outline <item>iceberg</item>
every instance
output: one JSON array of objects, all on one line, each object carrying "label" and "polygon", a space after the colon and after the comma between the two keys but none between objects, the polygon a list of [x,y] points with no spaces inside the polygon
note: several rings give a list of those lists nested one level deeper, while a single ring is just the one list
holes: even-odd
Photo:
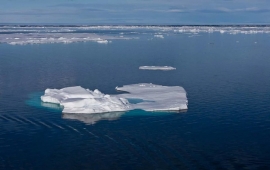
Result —
[{"label": "iceberg", "polygon": [[[41,100],[46,103],[52,103],[59,104],[63,109],[63,113],[96,113],[119,112],[123,112],[136,109],[141,109],[147,111],[173,111],[186,110],[188,101],[187,102],[186,92],[183,87],[177,86],[166,86],[144,83],[138,84],[126,85],[122,87],[116,87],[116,90],[120,91],[129,92],[124,94],[110,95],[101,93],[98,89],[93,91],[79,87],[81,86],[68,87],[61,89],[46,89],[45,94],[41,96]],[[133,103],[132,101],[137,101]]]},{"label": "iceberg", "polygon": [[169,66],[140,66],[139,69],[146,70],[162,70],[166,71],[171,70],[175,70],[176,68]]},{"label": "iceberg", "polygon": [[89,90],[90,89],[85,89],[79,86],[74,86],[76,87],[69,87],[61,89],[47,89],[46,88],[45,93],[42,97],[41,95],[41,100],[44,102],[60,104],[60,106],[63,106],[63,113],[96,113],[113,112],[117,112],[129,110],[129,103],[126,99],[103,94],[98,90],[97,89],[93,91]]}]

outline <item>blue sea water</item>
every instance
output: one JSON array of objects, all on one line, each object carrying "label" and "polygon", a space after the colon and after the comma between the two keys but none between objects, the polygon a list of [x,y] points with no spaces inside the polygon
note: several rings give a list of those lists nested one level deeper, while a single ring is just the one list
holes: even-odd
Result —
[{"label": "blue sea water", "polygon": [[[269,65],[270,61],[270,34],[236,34],[202,33],[193,35],[182,33],[177,34],[173,33],[164,34],[164,39],[154,37],[155,31],[144,30],[142,35],[139,29],[136,33],[125,31],[125,35],[135,36],[139,38],[127,40],[112,40],[112,43],[100,44],[94,42],[18,45],[0,44],[0,169],[270,169],[270,69]],[[188,110],[184,112],[147,112],[139,110],[130,111],[125,113],[111,113],[90,115],[74,114],[62,114],[61,109],[56,105],[45,105],[39,99],[46,88],[60,88],[78,85],[92,90],[97,89],[106,94],[117,94],[115,87],[135,83],[151,83],[169,86],[183,86],[188,94]],[[140,65],[166,65],[176,67],[174,71],[158,71],[138,70]],[[111,34],[119,34],[124,30],[95,30],[94,33]]]}]

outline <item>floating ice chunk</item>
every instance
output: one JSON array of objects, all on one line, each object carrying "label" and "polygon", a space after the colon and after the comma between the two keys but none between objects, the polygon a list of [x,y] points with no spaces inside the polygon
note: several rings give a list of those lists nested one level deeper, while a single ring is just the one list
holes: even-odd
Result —
[{"label": "floating ice chunk", "polygon": [[162,70],[166,71],[171,70],[175,70],[176,68],[169,66],[140,66],[139,69],[146,70]]},{"label": "floating ice chunk", "polygon": [[162,35],[154,35],[154,37],[158,38],[162,38],[163,40],[164,36]]},{"label": "floating ice chunk", "polygon": [[116,87],[116,90],[128,92],[130,93],[128,93],[117,95],[117,97],[120,97],[128,99],[141,99],[144,101],[134,104],[130,103],[131,108],[134,109],[141,109],[147,111],[169,111],[186,110],[187,108],[188,103],[187,99],[186,92],[183,87],[177,86],[166,86],[151,84],[141,83],[143,84],[124,85],[126,86],[120,87]]},{"label": "floating ice chunk", "polygon": [[220,30],[221,35],[222,34],[226,32],[224,30]]},{"label": "floating ice chunk", "polygon": [[[62,113],[96,113],[117,112],[121,112],[130,110],[135,109],[141,109],[147,111],[170,111],[187,110],[187,99],[185,90],[179,86],[165,86],[143,83],[145,84],[140,84],[126,85],[122,87],[116,87],[116,90],[124,91],[129,92],[128,94],[110,95],[106,95],[97,90],[92,91],[88,89],[85,89],[79,86],[63,88],[64,89],[46,89],[45,94],[40,98],[44,102],[60,104],[64,108]],[[140,102],[130,103],[129,104],[128,100],[137,100]]]},{"label": "floating ice chunk", "polygon": [[107,40],[98,40],[97,42],[101,44],[108,44],[109,41]]},{"label": "floating ice chunk", "polygon": [[55,103],[59,104],[64,107],[63,112],[66,113],[102,113],[107,112],[124,111],[129,110],[129,102],[125,99],[116,97],[112,97],[108,95],[104,95],[104,94],[97,90],[92,91],[88,89],[85,89],[79,86],[74,86],[76,87],[69,87],[58,90],[59,89],[47,89],[46,88],[45,93],[42,97],[41,95],[41,100],[44,102]]}]

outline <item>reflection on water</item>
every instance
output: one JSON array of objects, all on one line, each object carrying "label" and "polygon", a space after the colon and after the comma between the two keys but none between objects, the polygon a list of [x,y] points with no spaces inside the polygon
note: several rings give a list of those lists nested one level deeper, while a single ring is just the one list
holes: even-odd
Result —
[{"label": "reflection on water", "polygon": [[[117,112],[97,113],[90,114],[70,113],[63,113],[62,116],[63,119],[79,120],[80,121],[87,124],[94,124],[101,120],[116,120],[118,119],[125,114],[125,116],[149,116],[154,117],[159,116],[163,116],[180,113],[186,113],[187,111],[188,110],[170,111],[157,111],[149,112],[151,111],[137,110],[138,109],[126,112]],[[29,95],[28,94],[29,99],[26,102],[27,105],[32,106],[39,108],[44,108],[49,109],[53,111],[62,112],[63,108],[63,107],[58,104],[43,102],[42,102],[40,98],[44,93],[45,92],[36,92]],[[134,103],[144,101],[140,99],[130,99],[128,100]]]},{"label": "reflection on water", "polygon": [[64,108],[58,104],[52,103],[42,102],[41,100],[40,104],[42,107],[46,107],[52,109],[61,110]]},{"label": "reflection on water", "polygon": [[83,122],[87,124],[94,124],[99,121],[102,120],[116,120],[126,112],[109,112],[107,113],[101,113],[87,114],[71,113],[63,113],[62,118],[67,119],[78,120]]}]

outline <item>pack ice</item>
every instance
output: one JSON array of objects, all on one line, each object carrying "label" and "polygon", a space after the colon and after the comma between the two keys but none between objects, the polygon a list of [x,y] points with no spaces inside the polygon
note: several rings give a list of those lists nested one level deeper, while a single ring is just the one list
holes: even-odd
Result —
[{"label": "pack ice", "polygon": [[[44,102],[60,104],[64,108],[62,113],[98,113],[115,112],[119,112],[131,110],[136,109],[141,109],[147,111],[174,111],[183,110],[187,109],[187,101],[186,92],[183,87],[177,86],[164,86],[144,83],[138,84],[126,85],[122,87],[116,87],[116,90],[128,92],[129,93],[114,95],[110,95],[104,94],[97,90],[92,91],[88,89],[85,89],[79,86],[63,88],[64,89],[46,89],[44,94],[40,99]],[[138,99],[141,101],[137,103],[131,103],[127,101],[132,99]]]},{"label": "pack ice", "polygon": [[140,66],[139,69],[144,70],[162,70],[166,71],[171,70],[175,70],[176,68],[169,66]]}]

